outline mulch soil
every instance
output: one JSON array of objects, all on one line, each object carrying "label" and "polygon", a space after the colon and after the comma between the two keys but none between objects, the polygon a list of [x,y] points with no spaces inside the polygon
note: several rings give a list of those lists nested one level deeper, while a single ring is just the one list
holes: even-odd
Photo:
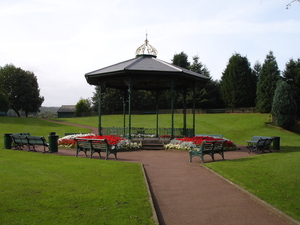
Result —
[{"label": "mulch soil", "polygon": [[[143,164],[158,219],[160,225],[194,225],[205,224],[213,225],[218,224],[227,225],[273,225],[300,224],[279,211],[273,210],[273,207],[264,205],[258,200],[245,192],[244,191],[203,166],[199,157],[194,157],[192,162],[189,162],[189,157],[187,151],[163,150],[142,150],[136,151],[118,152],[118,161]],[[240,150],[225,152],[225,160],[246,157],[256,153],[249,154],[246,146],[239,146]],[[53,154],[69,156],[75,156],[75,150],[65,149],[59,149],[57,153],[51,153]],[[205,156],[205,162],[211,163],[209,156]],[[86,160],[105,160],[99,159],[96,155],[91,159]],[[115,160],[113,155],[110,155],[108,160]],[[91,128],[91,132],[97,133],[96,128]],[[217,154],[215,160],[223,160]],[[79,157],[85,157],[84,153],[80,152]],[[37,152],[42,152],[43,148],[37,148]]]}]

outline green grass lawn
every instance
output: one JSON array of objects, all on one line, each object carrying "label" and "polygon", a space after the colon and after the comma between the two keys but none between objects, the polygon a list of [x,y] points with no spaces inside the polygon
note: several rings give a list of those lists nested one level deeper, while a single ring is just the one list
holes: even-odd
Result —
[{"label": "green grass lawn", "polygon": [[[86,190],[90,188],[96,192],[95,185],[110,183],[111,178],[100,172],[112,169],[110,164],[128,165],[126,163],[83,159],[72,157],[55,156],[8,150],[0,150],[0,176],[6,179],[11,176],[16,178],[0,183],[0,196],[1,200],[14,195],[10,207],[0,204],[1,213],[5,213],[7,222],[13,214],[25,215],[24,220],[29,220],[36,216],[27,217],[27,212],[31,215],[35,215],[34,210],[45,209],[39,212],[42,216],[37,215],[37,218],[47,217],[47,208],[51,214],[56,208],[51,205],[63,198],[70,199],[75,198],[72,204],[62,203],[57,204],[57,208],[61,205],[56,212],[59,218],[54,224],[66,224],[68,219],[74,217],[76,221],[68,224],[83,224],[78,215],[73,215],[72,209],[86,218],[89,224],[98,224],[91,221],[86,215],[92,211],[94,215],[101,211],[101,219],[110,217],[110,208],[116,213],[115,205],[127,205],[135,196],[130,194],[126,195],[127,198],[117,203],[114,192],[108,190],[103,194],[113,201],[107,200],[108,207],[101,208],[97,207],[102,200],[92,204],[86,204],[93,198],[89,197],[82,201],[73,196],[83,195],[83,199],[91,194]],[[198,114],[196,118],[196,133],[203,134],[222,134],[239,145],[246,145],[245,140],[249,140],[253,136],[280,136],[281,151],[276,153],[261,154],[235,160],[229,160],[204,164],[208,167],[237,184],[296,219],[300,220],[300,180],[299,176],[300,164],[300,135],[279,128],[275,126],[265,124],[268,120],[268,114]],[[31,118],[18,118],[0,117],[0,128],[3,133],[10,133],[29,132],[34,135],[45,136],[53,131],[61,135],[66,132],[88,132],[84,129]],[[132,115],[132,126],[155,127],[155,115]],[[85,117],[79,118],[57,119],[61,121],[89,126],[97,127],[97,117]],[[104,127],[123,126],[123,115],[106,115],[102,117]],[[149,208],[144,206],[145,222],[139,223],[140,217],[131,217],[131,222],[126,224],[150,224]],[[159,115],[160,127],[170,127],[171,115]],[[29,209],[26,202],[34,196],[41,196],[39,189],[46,193],[46,200],[34,200]],[[175,127],[182,127],[182,115],[175,115]],[[130,173],[135,177],[140,173],[140,169]],[[77,181],[83,188],[72,188]],[[82,213],[76,210],[82,206],[87,209]],[[26,187],[32,183],[32,191],[28,193]],[[120,222],[128,218],[122,212]],[[5,223],[8,224],[34,224],[30,221],[26,223]],[[188,123],[191,128],[191,115],[188,115]],[[3,146],[3,134],[0,138],[0,146]],[[141,211],[138,207],[132,207],[133,211]],[[119,190],[119,184],[110,190]],[[122,174],[118,173],[118,179],[123,180]],[[66,214],[64,210],[74,207]],[[83,165],[86,161],[91,167]],[[145,189],[144,184],[140,183],[141,188]],[[57,194],[60,198],[53,198]],[[22,209],[15,208],[22,205]],[[123,222],[110,224],[124,224]],[[40,158],[35,160],[35,155]],[[146,196],[146,191],[141,194]],[[2,217],[0,213],[0,224],[1,222]],[[39,161],[45,162],[40,165]],[[70,168],[77,172],[73,173]],[[126,192],[120,191],[121,195]],[[43,174],[48,178],[44,179]],[[95,194],[94,198],[99,199]],[[132,178],[127,179],[132,182]],[[8,152],[9,157],[5,156]],[[23,200],[19,201],[20,196]],[[96,211],[91,210],[95,207]],[[61,188],[62,192],[58,193]]]},{"label": "green grass lawn", "polygon": [[140,164],[128,163],[117,161],[92,160],[84,158],[69,157],[20,151],[6,150],[1,149],[0,154],[0,224],[6,225],[17,224],[47,224],[51,225],[56,224],[79,224],[109,224],[113,225],[118,224],[154,224],[152,217],[152,213],[142,171]]},{"label": "green grass lawn", "polygon": [[6,133],[25,133],[29,132],[32,135],[39,136],[43,136],[47,138],[50,132],[54,132],[61,137],[64,136],[64,133],[87,133],[91,130],[84,128],[78,127],[51,122],[40,119],[34,118],[28,118],[20,117],[22,118],[14,117],[0,117],[0,127],[2,134],[0,140],[3,138],[3,134]]},{"label": "green grass lawn", "polygon": [[300,147],[284,147],[284,151],[270,154],[262,154],[239,159],[222,161],[204,164],[205,166],[213,170],[231,181],[235,183],[272,205],[294,218],[300,221],[300,178],[299,174],[300,168]]},{"label": "green grass lawn", "polygon": [[[196,134],[221,134],[226,138],[231,140],[238,145],[246,145],[246,140],[250,140],[252,136],[279,136],[280,140],[281,146],[300,146],[300,142],[299,135],[282,129],[272,125],[267,125],[264,123],[268,121],[269,114],[248,113],[250,114],[196,114]],[[132,127],[145,127],[154,128],[156,125],[156,115],[132,115]],[[98,117],[84,117],[80,118],[60,118],[55,120],[78,124],[95,127],[97,127],[98,121]],[[123,127],[123,115],[104,115],[102,118],[102,127]],[[159,117],[159,127],[171,127],[171,114],[161,114]],[[176,113],[174,117],[175,125],[178,128],[183,127],[182,121],[184,116]],[[192,128],[192,115],[187,115],[187,127]],[[126,118],[127,124],[128,122],[128,118]]]}]

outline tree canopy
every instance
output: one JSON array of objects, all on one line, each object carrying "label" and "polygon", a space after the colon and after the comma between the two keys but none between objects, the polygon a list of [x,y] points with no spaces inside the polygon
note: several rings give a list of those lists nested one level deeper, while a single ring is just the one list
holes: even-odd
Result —
[{"label": "tree canopy", "polygon": [[275,116],[275,119],[276,125],[281,127],[285,129],[289,129],[293,124],[294,126],[296,115],[297,105],[293,97],[291,86],[285,81],[279,80],[277,83],[277,87],[275,91],[272,107],[272,110]]},{"label": "tree canopy", "polygon": [[300,118],[300,59],[295,60],[291,59],[287,62],[285,70],[283,72],[283,76],[285,81],[291,86],[292,92],[293,97],[296,102],[297,106],[298,106],[297,111],[297,117]]},{"label": "tree canopy", "polygon": [[38,112],[39,108],[42,104],[44,100],[44,97],[41,97],[37,79],[33,72],[23,70],[23,69],[15,67],[14,65],[10,64],[0,68],[0,88],[3,92],[3,94],[9,102],[10,106],[16,113],[20,117],[19,111],[22,110],[25,112],[26,118],[29,112]]},{"label": "tree canopy", "polygon": [[280,79],[280,71],[279,71],[276,59],[274,56],[272,51],[270,51],[265,60],[259,73],[256,95],[257,95],[256,103],[256,107],[259,112],[264,113],[270,113],[271,111],[273,99],[277,81]]},{"label": "tree canopy", "polygon": [[188,60],[188,57],[186,53],[182,52],[178,54],[174,54],[172,61],[173,64],[181,67],[187,69],[189,68],[190,64]]},{"label": "tree canopy", "polygon": [[230,58],[226,68],[223,73],[221,78],[220,87],[220,93],[226,107],[234,108],[237,107],[251,107],[255,106],[256,79],[256,77],[250,66],[250,64],[247,57],[241,55],[236,53]]},{"label": "tree canopy", "polygon": [[91,103],[89,99],[85,99],[81,98],[80,99],[77,103],[75,107],[75,115],[78,117],[84,116],[88,115],[91,111]]}]

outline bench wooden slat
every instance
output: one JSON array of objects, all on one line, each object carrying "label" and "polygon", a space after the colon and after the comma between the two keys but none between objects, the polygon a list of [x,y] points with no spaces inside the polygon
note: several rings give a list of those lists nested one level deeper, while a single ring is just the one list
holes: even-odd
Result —
[{"label": "bench wooden slat", "polygon": [[[36,151],[35,148],[36,145],[40,145],[44,147],[44,151],[46,151],[45,147],[49,147],[49,145],[43,136],[32,136],[28,133],[21,133],[19,134],[15,134],[11,135],[12,141],[15,148],[18,149],[23,150],[21,149],[25,146],[27,146],[29,152],[30,150],[35,151]],[[32,146],[32,150],[31,148]]]},{"label": "bench wooden slat", "polygon": [[270,148],[271,142],[272,144],[273,139],[272,137],[254,136],[253,136],[250,141],[246,141],[247,143],[247,148],[249,149],[249,153],[254,152],[254,151],[264,153],[267,149],[270,153],[271,152]]},{"label": "bench wooden slat", "polygon": [[201,145],[200,146],[196,146],[196,150],[192,149],[189,151],[189,155],[190,157],[189,161],[192,162],[192,158],[195,156],[199,156],[202,162],[205,163],[204,159],[204,155],[210,155],[213,161],[215,161],[214,156],[214,154],[219,154],[221,155],[223,160],[224,160],[224,149],[226,141],[224,140],[217,140],[215,141],[203,141]]},{"label": "bench wooden slat", "polygon": [[109,155],[112,154],[116,157],[114,158],[117,159],[117,150],[116,146],[109,146],[106,139],[92,139],[78,138],[73,139],[76,141],[76,154],[75,156],[77,157],[79,152],[82,151],[84,152],[87,157],[87,151],[90,151],[90,157],[91,159],[94,153],[98,153],[99,154],[99,158],[103,158],[101,156],[101,152],[105,152],[105,159],[107,160]]}]

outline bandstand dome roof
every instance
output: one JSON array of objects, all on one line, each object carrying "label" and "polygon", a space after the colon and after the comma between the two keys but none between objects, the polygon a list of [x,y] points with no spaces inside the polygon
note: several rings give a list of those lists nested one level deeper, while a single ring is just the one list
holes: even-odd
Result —
[{"label": "bandstand dome roof", "polygon": [[[131,79],[133,83],[132,89],[149,90],[165,90],[170,89],[170,83],[173,78],[175,87],[175,88],[188,87],[195,83],[200,83],[207,82],[209,78],[208,77],[183,68],[163,61],[156,57],[157,53],[156,49],[150,45],[146,37],[145,43],[136,50],[136,57],[110,66],[87,73],[85,75],[87,82],[92,85],[99,85],[104,84],[108,87],[122,89],[128,88],[128,85],[123,81]],[[144,54],[146,47],[149,54]]]}]

